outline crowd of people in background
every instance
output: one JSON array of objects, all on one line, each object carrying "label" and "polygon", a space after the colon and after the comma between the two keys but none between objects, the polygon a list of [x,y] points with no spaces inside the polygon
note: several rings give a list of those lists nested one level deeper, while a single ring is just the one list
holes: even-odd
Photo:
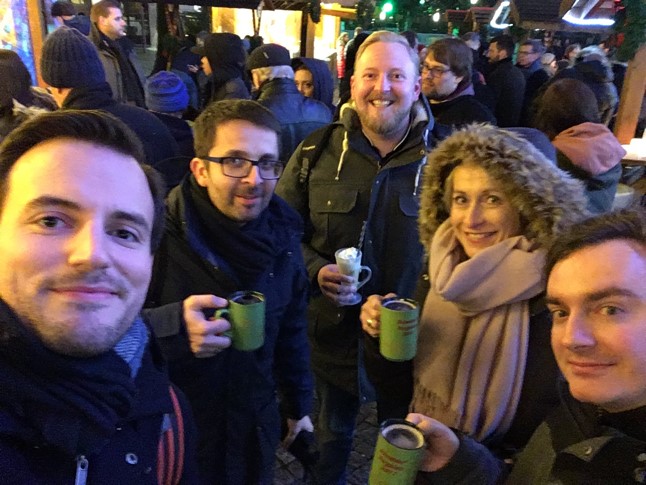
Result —
[{"label": "crowd of people in background", "polygon": [[[342,32],[335,41],[335,65],[320,59],[293,56],[284,46],[230,33],[201,33],[194,39],[166,39],[150,76],[145,76],[126,32],[121,6],[114,0],[98,0],[87,17],[78,15],[70,2],[59,0],[50,9],[56,24],[37,59],[46,89],[36,87],[17,53],[0,50],[0,248],[5,256],[0,273],[0,482],[41,484],[50,479],[136,483],[272,484],[276,448],[282,443],[303,461],[309,482],[321,485],[344,485],[360,406],[376,400],[379,421],[406,417],[424,433],[427,449],[417,479],[422,483],[529,483],[646,480],[646,292],[646,222],[642,210],[612,212],[625,152],[611,131],[624,76],[602,47],[570,44],[560,53],[538,39],[496,35],[485,44],[476,31],[422,45],[414,32]],[[382,301],[392,295],[417,300],[420,310],[418,352],[412,361],[390,362],[379,353]],[[237,349],[222,309],[242,290],[263,302],[266,314],[264,343],[255,351]],[[373,276],[362,288],[335,263],[336,250],[357,247]]]}]

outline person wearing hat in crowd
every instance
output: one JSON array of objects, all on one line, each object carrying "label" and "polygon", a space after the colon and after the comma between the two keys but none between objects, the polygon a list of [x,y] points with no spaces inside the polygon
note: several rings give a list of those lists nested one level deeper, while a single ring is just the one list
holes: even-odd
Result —
[{"label": "person wearing hat in crowd", "polygon": [[187,109],[189,101],[188,91],[185,84],[176,73],[168,71],[160,71],[146,80],[146,103],[150,112],[166,125],[173,136],[179,147],[179,156],[193,158],[194,154],[192,130],[188,123],[182,119],[183,113]]},{"label": "person wearing hat in crowd", "polygon": [[274,113],[281,125],[281,139],[280,160],[288,160],[300,142],[313,131],[326,125],[332,121],[332,116],[328,107],[323,103],[314,99],[304,97],[298,90],[294,81],[294,73],[292,69],[289,51],[285,48],[277,44],[264,44],[254,50],[247,59],[246,67],[251,73],[253,87],[256,91],[256,99]]},{"label": "person wearing hat in crowd", "polygon": [[58,27],[64,25],[78,30],[85,35],[89,35],[91,26],[89,18],[84,15],[77,15],[76,8],[70,1],[60,0],[52,3],[50,13],[55,25]]},{"label": "person wearing hat in crowd", "polygon": [[294,80],[299,91],[304,96],[312,98],[322,102],[334,113],[336,109],[333,103],[334,82],[327,62],[312,58],[301,57],[292,59],[291,65],[294,71]]},{"label": "person wearing hat in crowd", "polygon": [[110,85],[114,99],[120,102],[145,108],[145,98],[144,93],[145,77],[130,43],[125,37],[125,29],[126,25],[119,2],[113,0],[101,0],[92,6],[90,13],[90,18],[92,23],[89,37],[99,51],[101,61],[105,71],[107,81]]},{"label": "person wearing hat in crowd", "polygon": [[120,103],[114,100],[97,50],[90,40],[77,30],[64,26],[56,30],[48,36],[43,46],[41,58],[41,72],[43,80],[48,86],[58,106],[63,109],[102,110],[111,113],[122,121],[135,132],[143,144],[147,162],[154,167],[163,160],[177,155],[178,147],[167,127],[152,114],[144,109]]},{"label": "person wearing hat in crowd", "polygon": [[203,89],[201,97],[202,108],[212,102],[227,99],[250,99],[249,90],[244,80],[244,69],[246,57],[242,41],[238,35],[231,33],[211,33],[206,36],[203,44],[193,47],[190,51],[201,56],[201,64],[203,72],[209,79]]}]

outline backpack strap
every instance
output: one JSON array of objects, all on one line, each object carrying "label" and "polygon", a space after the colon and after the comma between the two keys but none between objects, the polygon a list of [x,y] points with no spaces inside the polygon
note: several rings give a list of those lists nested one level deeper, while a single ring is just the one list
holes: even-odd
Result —
[{"label": "backpack strap", "polygon": [[185,443],[184,422],[180,403],[176,393],[172,385],[169,385],[169,392],[173,406],[173,415],[165,414],[162,424],[162,431],[160,435],[158,446],[157,475],[159,485],[178,485],[182,477],[185,454]]},{"label": "backpack strap", "polygon": [[315,132],[307,137],[303,143],[302,151],[308,150],[307,156],[303,155],[301,169],[299,173],[299,183],[306,186],[308,185],[310,174],[312,170],[318,161],[331,136],[332,132],[336,126],[336,123],[331,123],[321,130]]}]

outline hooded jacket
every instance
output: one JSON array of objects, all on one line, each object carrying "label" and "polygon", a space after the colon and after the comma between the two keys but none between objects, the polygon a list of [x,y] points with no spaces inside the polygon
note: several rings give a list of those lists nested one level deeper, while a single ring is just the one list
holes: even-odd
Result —
[{"label": "hooded jacket", "polygon": [[[422,248],[418,241],[416,222],[419,204],[418,193],[422,168],[426,162],[426,152],[433,140],[432,130],[434,122],[426,99],[422,97],[412,107],[409,130],[405,138],[390,154],[382,158],[362,132],[359,118],[352,103],[342,106],[340,122],[334,123],[329,140],[320,140],[322,130],[305,139],[290,160],[276,190],[303,217],[305,224],[303,250],[312,288],[309,310],[309,337],[312,350],[312,363],[316,376],[366,400],[366,390],[359,388],[358,368],[363,365],[358,356],[360,330],[359,317],[360,305],[337,307],[321,294],[317,281],[318,272],[323,266],[333,263],[335,250],[343,247],[358,246],[363,252],[362,264],[372,268],[372,279],[360,290],[363,295],[384,294],[392,290],[403,296],[412,296],[422,265]],[[323,143],[325,147],[316,163],[311,169],[307,184],[300,181],[304,164],[315,148],[314,144]]]},{"label": "hooded jacket", "polygon": [[584,182],[589,201],[588,208],[592,213],[598,214],[611,210],[617,187],[622,171],[620,163],[626,152],[611,131],[604,124],[586,122],[572,127],[558,134],[552,142],[557,150],[557,160],[559,167]]},{"label": "hooded jacket", "polygon": [[[213,294],[223,297],[240,290],[260,291],[265,297],[265,342],[260,349],[249,353],[229,348],[210,358],[197,358],[191,353],[185,328],[180,327],[180,319],[158,322],[153,328],[168,361],[171,380],[183,390],[191,403],[199,432],[198,460],[204,483],[232,484],[253,483],[267,484],[275,463],[275,451],[279,441],[280,425],[276,392],[279,385],[288,418],[300,419],[311,412],[313,385],[309,367],[305,314],[308,294],[308,284],[300,253],[301,223],[297,214],[281,199],[274,196],[261,217],[266,217],[277,254],[272,254],[270,262],[248,287],[241,287],[238,277],[219,253],[217,237],[211,236],[199,219],[204,217],[195,203],[190,187],[193,176],[189,174],[180,185],[171,191],[167,201],[166,228],[161,245],[156,254],[146,307],[154,307],[180,301],[193,294]],[[239,247],[240,255],[251,255],[249,248]]]},{"label": "hooded jacket", "polygon": [[203,48],[204,56],[208,59],[212,72],[211,78],[204,89],[203,107],[212,102],[227,99],[250,99],[249,90],[244,81],[244,70],[246,55],[239,36],[231,33],[217,33],[207,36]]},{"label": "hooded jacket", "polygon": [[336,109],[333,103],[333,99],[334,83],[327,62],[317,59],[301,57],[292,59],[292,67],[295,73],[302,65],[312,74],[314,89],[313,98],[325,104],[333,114]]}]

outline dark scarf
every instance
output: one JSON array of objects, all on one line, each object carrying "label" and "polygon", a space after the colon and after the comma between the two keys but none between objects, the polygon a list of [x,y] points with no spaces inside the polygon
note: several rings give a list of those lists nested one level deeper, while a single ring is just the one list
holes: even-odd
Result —
[{"label": "dark scarf", "polygon": [[224,260],[233,272],[235,277],[244,288],[250,289],[257,279],[272,263],[283,246],[278,239],[275,229],[269,220],[268,209],[264,210],[258,218],[241,226],[229,219],[215,207],[209,197],[207,189],[198,185],[194,178],[190,176],[190,198],[195,208],[195,215],[206,237],[206,246],[214,249],[220,259]]},{"label": "dark scarf", "polygon": [[147,330],[139,318],[114,349],[99,356],[88,358],[76,358],[60,355],[44,347],[36,337],[19,322],[17,315],[0,299],[0,408],[15,417],[16,421],[26,428],[18,434],[29,442],[54,446],[74,455],[96,452],[108,441],[122,419],[132,410],[137,392],[133,377],[140,364],[147,340]]},{"label": "dark scarf", "polygon": [[124,50],[122,46],[118,41],[114,41],[101,33],[102,40],[110,52],[114,55],[118,62],[122,78],[122,83],[127,101],[132,102],[137,106],[145,108],[145,102],[143,88],[138,75],[129,60],[128,55]]}]

